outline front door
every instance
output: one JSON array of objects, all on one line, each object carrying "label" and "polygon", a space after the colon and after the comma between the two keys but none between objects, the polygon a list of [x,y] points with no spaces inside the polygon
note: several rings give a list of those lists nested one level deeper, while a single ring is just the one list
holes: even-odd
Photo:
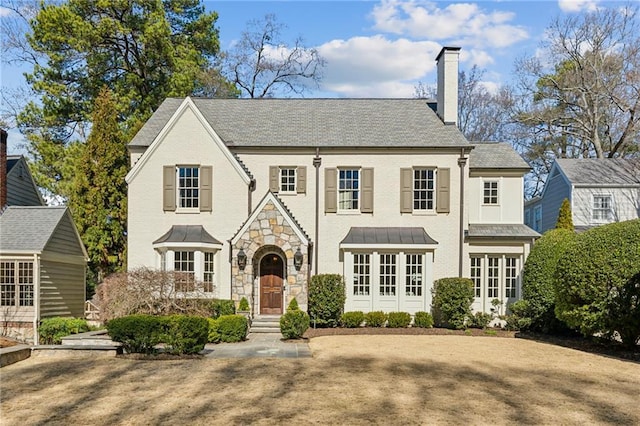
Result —
[{"label": "front door", "polygon": [[283,296],[284,265],[281,257],[275,254],[268,254],[263,257],[260,262],[260,313],[270,315],[278,315],[282,314]]}]

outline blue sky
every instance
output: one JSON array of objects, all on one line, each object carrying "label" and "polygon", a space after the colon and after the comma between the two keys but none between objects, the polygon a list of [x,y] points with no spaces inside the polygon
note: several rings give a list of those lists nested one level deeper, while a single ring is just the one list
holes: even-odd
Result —
[{"label": "blue sky", "polygon": [[[306,97],[411,97],[418,81],[430,85],[435,83],[435,57],[443,45],[462,47],[460,69],[469,69],[475,64],[487,71],[484,75],[485,84],[490,90],[512,80],[514,61],[518,57],[534,55],[544,39],[545,29],[553,18],[599,7],[617,7],[621,2],[597,0],[498,1],[458,2],[407,0],[358,1],[205,1],[206,9],[218,11],[219,16],[218,25],[222,50],[228,49],[240,36],[248,21],[262,18],[269,13],[275,14],[279,22],[287,25],[284,40],[291,41],[302,35],[307,46],[316,48],[327,62],[321,87],[309,93]],[[21,69],[7,66],[3,62],[1,78],[3,87],[14,87],[24,83]],[[10,131],[9,152],[19,151],[19,136]],[[0,8],[0,19],[6,11]]]}]

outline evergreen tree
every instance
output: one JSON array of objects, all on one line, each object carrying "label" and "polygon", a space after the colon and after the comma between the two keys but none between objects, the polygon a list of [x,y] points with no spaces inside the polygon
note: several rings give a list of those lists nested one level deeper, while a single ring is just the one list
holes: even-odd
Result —
[{"label": "evergreen tree", "polygon": [[96,99],[92,117],[93,127],[86,143],[78,146],[80,151],[75,164],[75,178],[69,185],[70,190],[68,201],[76,225],[89,254],[89,267],[93,276],[99,283],[107,274],[124,269],[126,243],[127,191],[125,176],[128,170],[128,157],[124,141],[124,136],[117,119],[115,98],[108,89],[103,88]]},{"label": "evergreen tree", "polygon": [[556,225],[556,229],[566,229],[573,232],[574,230],[574,226],[572,218],[572,213],[570,204],[569,199],[565,198],[562,203],[561,208],[560,208]]}]

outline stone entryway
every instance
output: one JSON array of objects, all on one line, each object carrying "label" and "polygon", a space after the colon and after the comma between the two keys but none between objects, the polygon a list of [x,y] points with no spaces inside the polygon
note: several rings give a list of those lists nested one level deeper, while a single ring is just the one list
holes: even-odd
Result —
[{"label": "stone entryway", "polygon": [[264,315],[280,315],[283,311],[283,295],[284,273],[284,263],[282,258],[276,253],[268,253],[261,258],[259,267],[260,283],[260,313]]}]

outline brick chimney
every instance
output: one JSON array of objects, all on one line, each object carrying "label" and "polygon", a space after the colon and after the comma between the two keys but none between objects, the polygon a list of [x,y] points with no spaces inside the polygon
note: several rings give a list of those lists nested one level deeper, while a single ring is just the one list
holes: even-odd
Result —
[{"label": "brick chimney", "polygon": [[0,213],[7,204],[7,133],[4,129],[0,129]]},{"label": "brick chimney", "polygon": [[437,114],[445,124],[451,124],[456,125],[458,118],[458,67],[460,47],[443,47],[436,58],[437,66]]}]

